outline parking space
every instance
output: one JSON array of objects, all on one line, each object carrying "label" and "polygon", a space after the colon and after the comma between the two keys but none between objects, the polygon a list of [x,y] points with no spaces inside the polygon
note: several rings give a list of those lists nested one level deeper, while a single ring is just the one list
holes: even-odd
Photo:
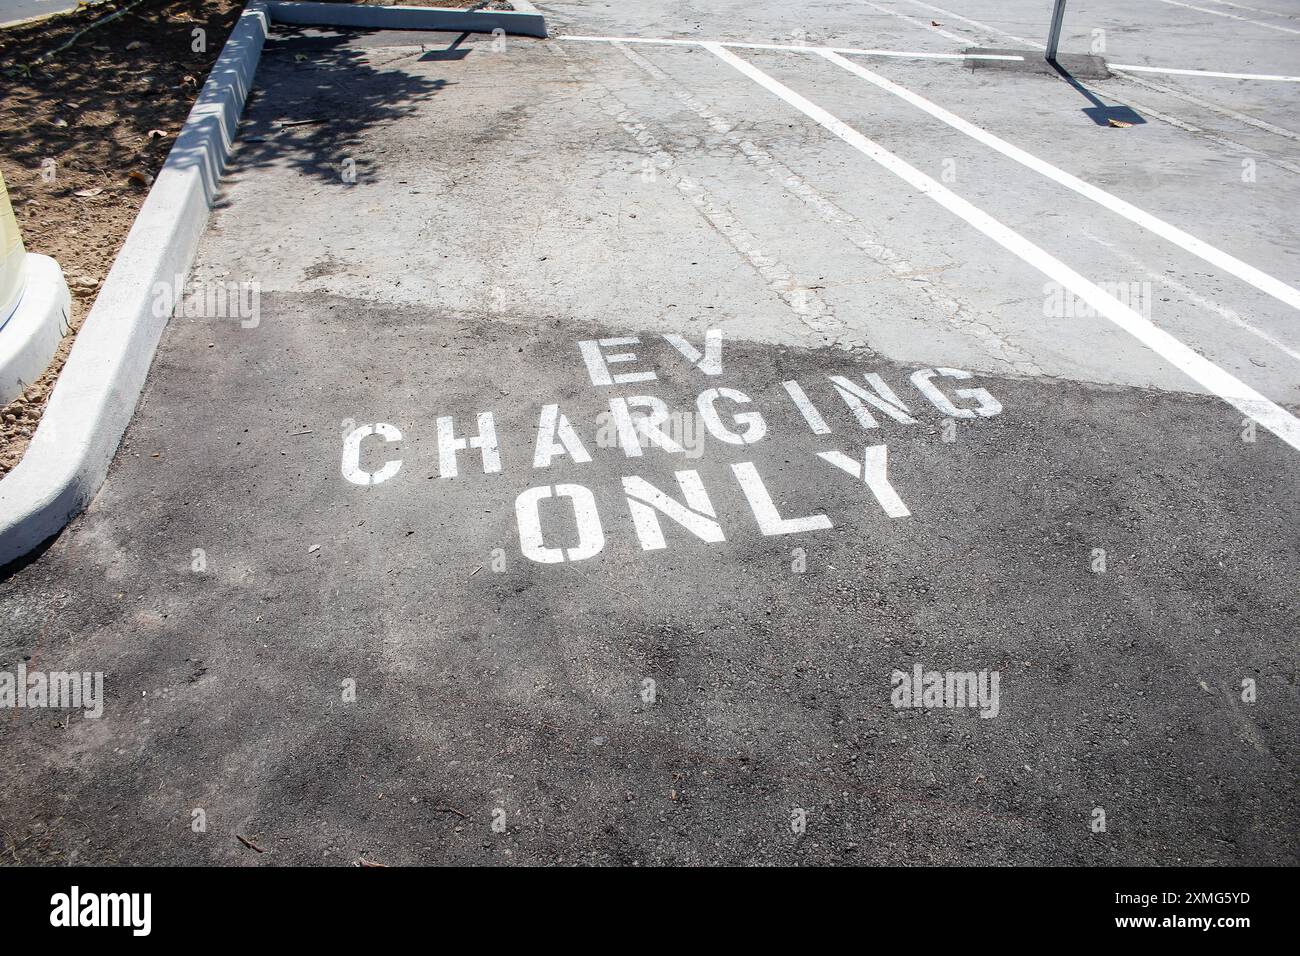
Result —
[{"label": "parking space", "polygon": [[[1041,37],[1036,4],[840,2],[784,13],[778,4],[550,4],[552,40],[286,30],[268,43],[227,182],[190,280],[195,289],[256,289],[251,312],[172,318],[131,429],[95,505],[41,555],[0,582],[4,661],[105,671],[109,702],[98,721],[17,710],[0,722],[4,745],[27,770],[0,781],[0,822],[23,861],[263,863],[237,835],[289,863],[424,862],[1294,863],[1296,706],[1293,694],[1300,363],[1294,139],[1294,83],[1161,76],[1158,90],[1125,75],[1077,84],[950,59],[818,52],[824,45],[938,54]],[[1207,0],[1223,17],[1156,1],[1071,5],[1071,43],[1105,30],[1108,60],[1294,74],[1294,19]],[[1156,110],[1126,128],[1094,122],[1089,96]],[[921,693],[930,674],[975,674],[969,701]]]}]

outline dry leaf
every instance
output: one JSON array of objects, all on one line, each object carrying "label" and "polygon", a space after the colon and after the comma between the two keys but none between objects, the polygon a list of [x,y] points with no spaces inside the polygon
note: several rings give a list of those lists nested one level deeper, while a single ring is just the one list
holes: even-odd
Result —
[{"label": "dry leaf", "polygon": [[79,190],[74,193],[75,197],[86,198],[97,196],[103,192],[102,187],[94,187],[89,189]]},{"label": "dry leaf", "polygon": [[239,834],[236,834],[237,838],[242,844],[260,854],[265,852],[265,850],[250,840]]},{"label": "dry leaf", "polygon": [[164,138],[170,135],[167,131],[160,129],[152,129],[148,131],[147,137],[150,139]]},{"label": "dry leaf", "polygon": [[128,179],[132,181],[140,183],[146,187],[151,186],[154,180],[153,176],[140,170],[131,170],[128,174]]},{"label": "dry leaf", "polygon": [[1133,124],[1128,122],[1112,118],[1108,119],[1108,126],[1115,128],[1130,128]]}]

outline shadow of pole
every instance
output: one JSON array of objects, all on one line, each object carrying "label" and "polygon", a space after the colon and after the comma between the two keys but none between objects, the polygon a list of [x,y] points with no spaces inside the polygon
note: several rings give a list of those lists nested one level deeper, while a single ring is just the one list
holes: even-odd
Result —
[{"label": "shadow of pole", "polygon": [[1054,71],[1079,92],[1093,105],[1082,110],[1087,115],[1098,125],[1107,126],[1112,119],[1133,125],[1145,124],[1145,119],[1131,108],[1123,105],[1109,106],[1075,77],[1054,58],[1048,57],[1047,61]]}]

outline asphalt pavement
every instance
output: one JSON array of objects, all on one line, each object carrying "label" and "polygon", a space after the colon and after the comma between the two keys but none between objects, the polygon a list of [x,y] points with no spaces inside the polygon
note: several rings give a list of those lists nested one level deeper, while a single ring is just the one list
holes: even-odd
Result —
[{"label": "asphalt pavement", "polygon": [[85,516],[0,582],[0,670],[102,672],[103,715],[20,707],[1,715],[0,831],[9,862],[215,864],[352,863],[1295,864],[1299,719],[1295,686],[1300,263],[1297,83],[1204,74],[1296,74],[1300,5],[1272,2],[1278,17],[1223,3],[1072,3],[1063,47],[1116,63],[1201,73],[1124,71],[1089,80],[966,59],[970,48],[1022,51],[1046,33],[1043,4],[977,2],[661,3],[549,3],[550,40],[282,30],[268,43],[228,177],[190,280],[203,304],[173,316],[111,475]]}]

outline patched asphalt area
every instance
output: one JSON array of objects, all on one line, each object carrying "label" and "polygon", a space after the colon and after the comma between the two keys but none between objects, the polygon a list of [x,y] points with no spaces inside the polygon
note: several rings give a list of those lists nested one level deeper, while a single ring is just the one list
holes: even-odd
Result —
[{"label": "patched asphalt area", "polygon": [[[1002,414],[959,423],[949,443],[944,416],[908,383],[914,369],[860,353],[724,341],[722,375],[705,375],[658,335],[645,334],[628,369],[654,369],[655,381],[593,387],[576,342],[637,332],[553,320],[541,327],[500,314],[434,314],[337,298],[265,296],[259,328],[173,320],[113,472],[90,511],[31,564],[0,583],[4,667],[103,669],[109,700],[101,720],[19,709],[0,720],[10,771],[3,776],[0,817],[11,862],[141,863],[570,862],[1293,863],[1297,718],[1293,695],[1296,486],[1288,450],[1264,431],[1248,444],[1233,413],[1211,398],[982,375],[971,381],[1001,402]],[[767,435],[745,447],[707,438],[700,456],[596,446],[596,418],[612,395],[652,395],[683,411],[710,387],[742,390],[766,419]],[[514,502],[528,487],[566,484],[590,488],[606,539],[597,555],[546,565],[522,556]],[[680,499],[673,471],[697,470],[727,539],[708,544],[664,518],[665,550],[642,551],[620,480],[635,475]],[[924,668],[1000,671],[1000,712],[894,709],[890,672]],[[879,373],[918,421],[861,429],[825,378]],[[502,470],[485,476],[476,450],[460,451],[456,479],[440,479],[436,419],[449,414],[462,435],[483,411],[494,412]],[[867,488],[815,455],[887,444],[889,478],[912,515],[888,518]],[[833,529],[763,536],[730,465],[752,461],[785,518],[825,513]],[[557,402],[593,459],[532,467],[539,409]],[[368,441],[358,464],[369,471],[400,457],[397,475],[369,488],[343,479],[344,432],[379,421],[401,429],[402,442]],[[779,384],[798,380],[832,432],[815,436]],[[571,510],[545,509],[547,545],[576,546]],[[1257,681],[1257,703],[1240,702],[1242,679]],[[794,809],[806,810],[806,833],[791,832]],[[1106,810],[1106,833],[1089,828],[1096,807]],[[1094,548],[1106,549],[1106,571],[1093,572]],[[193,809],[204,809],[207,832],[193,832]]]}]

